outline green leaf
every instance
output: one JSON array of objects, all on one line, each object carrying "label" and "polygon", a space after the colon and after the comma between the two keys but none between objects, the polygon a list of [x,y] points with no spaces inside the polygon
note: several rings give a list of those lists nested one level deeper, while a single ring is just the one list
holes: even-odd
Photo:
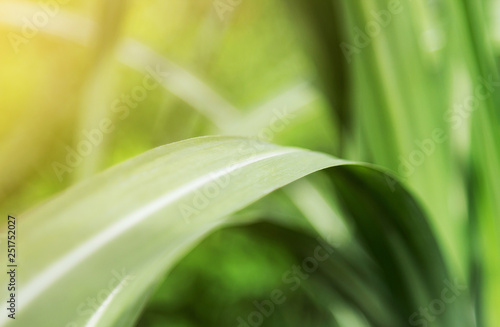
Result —
[{"label": "green leaf", "polygon": [[[441,280],[446,275],[441,256],[423,214],[409,194],[396,183],[388,185],[385,173],[372,167],[341,160],[323,154],[295,148],[283,147],[247,139],[226,137],[202,137],[159,147],[113,168],[65,192],[39,208],[18,217],[19,305],[16,323],[26,326],[130,326],[138,315],[149,294],[168,270],[207,234],[225,225],[249,222],[229,216],[276,189],[313,172],[330,167],[345,166],[329,172],[366,245],[371,246],[370,254],[382,265],[384,281],[405,310],[416,310],[419,303],[410,300],[416,287],[422,287],[420,294],[435,296]],[[1,326],[10,326],[14,323],[1,315]],[[94,307],[87,301],[95,297],[101,304]],[[407,269],[415,269],[413,279]],[[379,240],[380,235],[385,235],[386,239]],[[401,237],[409,232],[410,238]],[[387,269],[395,269],[394,275]],[[419,233],[412,237],[411,231]]]}]

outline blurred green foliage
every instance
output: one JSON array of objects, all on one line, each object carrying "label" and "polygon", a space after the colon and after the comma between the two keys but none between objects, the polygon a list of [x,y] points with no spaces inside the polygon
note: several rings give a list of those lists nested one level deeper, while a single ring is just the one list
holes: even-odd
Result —
[{"label": "blurred green foliage", "polygon": [[[75,1],[56,5],[57,13],[32,37],[26,37],[22,17],[31,17],[40,9],[35,1],[0,1],[0,53],[2,119],[0,123],[0,206],[2,212],[19,213],[107,168],[160,145],[203,135],[223,134],[252,136],[283,145],[297,146],[332,154],[342,158],[370,162],[391,170],[409,187],[424,207],[451,274],[468,283],[468,298],[463,300],[477,326],[499,326],[500,254],[500,187],[499,178],[500,156],[499,27],[499,0],[394,0],[232,1],[228,0],[108,1]],[[139,321],[139,326],[236,326],[236,317],[253,311],[252,301],[263,298],[280,284],[280,276],[296,260],[283,242],[262,235],[253,227],[224,230],[211,236],[179,264],[155,293]],[[368,322],[353,318],[358,312],[343,315],[343,321],[335,321],[329,313],[312,304],[315,298],[302,289],[262,326],[366,326]],[[146,69],[162,64],[169,73],[168,81],[129,108],[123,120],[113,104],[142,84]],[[114,128],[74,167],[59,179],[54,163],[67,163],[68,149],[76,150],[87,132],[109,117]],[[258,214],[306,215],[294,199],[279,192],[271,201],[264,200],[256,206]],[[491,80],[485,100],[474,95],[485,80]],[[271,129],[278,110],[286,116],[282,129]],[[336,205],[331,192],[313,183],[331,206]],[[435,129],[441,130],[445,142],[432,142]],[[27,41],[12,44],[12,32]]]}]

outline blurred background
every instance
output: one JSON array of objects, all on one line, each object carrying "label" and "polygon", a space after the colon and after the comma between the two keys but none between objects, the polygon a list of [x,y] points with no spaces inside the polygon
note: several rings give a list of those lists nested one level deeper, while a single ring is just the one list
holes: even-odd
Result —
[{"label": "blurred background", "polygon": [[[464,300],[469,308],[475,307],[474,325],[499,326],[499,313],[494,313],[500,288],[498,217],[500,149],[498,145],[500,96],[498,62],[500,51],[500,0],[383,0],[329,1],[236,0],[92,1],[68,0],[0,1],[0,207],[3,212],[20,213],[109,167],[161,145],[202,135],[237,135],[325,152],[342,158],[374,163],[392,171],[415,195],[425,209],[452,274],[469,285],[470,297]],[[153,296],[137,326],[238,326],[238,316],[247,316],[254,308],[253,300],[265,299],[281,283],[280,278],[297,260],[287,249],[287,244],[298,237],[290,231],[278,239],[270,226],[260,224],[246,228],[226,229],[211,236],[179,264]],[[259,326],[368,326],[359,313],[337,306],[337,320],[314,303],[315,296],[302,289]],[[264,216],[284,212],[299,216],[307,204],[332,201],[331,194],[308,184],[296,186],[276,195],[277,200],[257,203]],[[312,244],[314,240],[304,239],[302,244]]]}]

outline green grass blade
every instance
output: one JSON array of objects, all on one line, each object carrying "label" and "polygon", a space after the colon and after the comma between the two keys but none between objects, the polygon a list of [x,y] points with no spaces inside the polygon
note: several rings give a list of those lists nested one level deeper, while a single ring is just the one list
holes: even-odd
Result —
[{"label": "green grass blade", "polygon": [[[313,172],[330,167],[348,165],[342,172],[331,175],[339,184],[340,193],[346,192],[347,205],[354,217],[367,226],[362,232],[367,243],[376,251],[394,246],[387,240],[377,241],[377,230],[369,231],[374,225],[371,216],[375,209],[379,220],[383,218],[399,229],[425,226],[425,217],[408,194],[397,187],[395,193],[391,192],[384,174],[374,168],[337,159],[328,155],[295,148],[287,148],[247,139],[224,137],[202,137],[172,144],[155,149],[117,166],[66,192],[44,205],[19,217],[19,226],[23,239],[19,244],[20,261],[19,284],[23,286],[19,292],[20,304],[17,322],[27,326],[129,326],[150,292],[167,270],[201,239],[210,232],[228,223],[237,224],[239,219],[227,217],[276,189]],[[410,237],[407,254],[409,258],[422,274],[427,272],[426,281],[421,284],[427,294],[431,294],[446,272],[435,243],[419,244],[416,239]],[[392,284],[394,294],[405,298],[405,310],[416,304],[411,293],[395,292],[397,285],[404,285],[409,279],[394,254],[386,259],[375,251],[373,256],[388,270],[391,264],[401,270]],[[104,300],[99,308],[90,309],[85,299],[100,297]],[[428,229],[419,228],[419,235],[430,241],[433,237]],[[2,315],[0,323],[3,327],[13,325]],[[404,237],[396,246],[406,243]],[[380,205],[369,204],[379,200]]]}]

